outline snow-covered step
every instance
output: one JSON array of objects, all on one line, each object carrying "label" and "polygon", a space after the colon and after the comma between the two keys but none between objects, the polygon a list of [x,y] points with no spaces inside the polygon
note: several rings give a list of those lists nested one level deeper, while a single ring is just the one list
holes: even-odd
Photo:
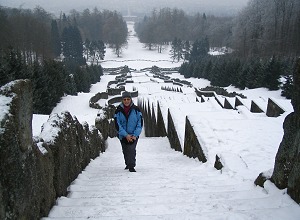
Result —
[{"label": "snow-covered step", "polygon": [[144,216],[156,214],[157,215],[172,215],[185,213],[188,214],[196,214],[200,215],[204,213],[223,212],[230,212],[235,213],[244,212],[255,213],[255,211],[268,210],[274,210],[287,207],[292,204],[286,204],[280,199],[272,203],[267,202],[269,198],[262,198],[258,199],[231,200],[221,201],[201,201],[199,204],[197,201],[189,203],[163,203],[159,202],[155,204],[127,204],[116,205],[114,204],[99,204],[95,206],[69,206],[71,207],[63,206],[54,206],[48,217],[73,217],[92,218],[106,216],[119,216],[120,218],[128,216]]},{"label": "snow-covered step", "polygon": [[[285,213],[289,212],[289,216],[293,219],[298,219],[298,213],[291,213],[288,208],[284,208],[280,209],[255,210],[241,211],[234,211],[230,210],[221,212],[220,211],[210,212],[203,211],[202,213],[198,214],[191,214],[193,213],[184,214],[178,213],[180,214],[158,215],[145,215],[123,216],[122,217],[116,216],[104,216],[98,217],[100,216],[94,217],[96,216],[87,219],[102,220],[121,220],[119,219],[126,220],[139,219],[146,220],[181,220],[185,219],[192,220],[221,220],[225,219],[240,220],[252,220],[256,219],[263,220],[279,220],[286,219]],[[51,219],[60,220],[66,220],[70,219],[75,220],[85,220],[88,218],[74,217],[50,217],[46,218],[43,218],[43,220],[53,220]]]},{"label": "snow-covered step", "polygon": [[[170,148],[167,138],[141,138],[138,143],[137,162],[137,173],[131,173],[124,169],[124,164],[120,144],[117,139],[109,139],[107,151],[91,162],[88,166],[69,187],[67,197],[59,198],[49,214],[44,220],[51,219],[107,219],[111,220],[118,219],[198,219],[250,219],[284,219],[284,213],[289,211],[289,219],[296,220],[300,215],[300,209],[295,209],[296,203],[286,195],[285,191],[276,189],[272,183],[266,183],[266,189],[254,186],[252,179],[241,178],[238,174],[226,171],[222,173],[207,165],[176,152]],[[292,214],[289,210],[296,211]]]},{"label": "snow-covered step", "polygon": [[[57,200],[57,206],[87,206],[108,205],[112,205],[110,204],[119,205],[144,204],[148,204],[167,203],[165,204],[174,203],[197,203],[207,201],[215,201],[234,200],[257,199],[268,198],[272,197],[267,194],[263,194],[259,191],[251,191],[251,193],[248,191],[231,191],[226,192],[221,192],[216,193],[210,192],[205,192],[197,194],[183,194],[174,192],[172,195],[148,195],[146,200],[144,195],[128,196],[114,195],[110,195],[98,197],[71,197],[73,198],[62,197]],[[273,195],[273,198],[277,197]]]},{"label": "snow-covered step", "polygon": [[[200,191],[195,188],[172,188],[170,189],[166,187],[161,189],[156,189],[158,190],[152,189],[148,190],[145,188],[137,190],[132,189],[128,187],[129,188],[123,188],[123,190],[115,190],[117,191],[111,190],[107,191],[104,189],[100,189],[93,191],[84,191],[70,192],[68,196],[70,198],[101,198],[102,195],[110,194],[112,196],[121,196],[126,197],[133,196],[137,196],[139,195],[147,197],[148,196],[167,195],[171,196],[175,193],[179,196],[182,194],[187,194],[191,195],[199,193],[199,194],[203,192],[204,191],[208,191],[211,193],[215,193],[232,192],[236,190],[241,191],[238,187],[231,186],[230,188],[226,188],[216,187],[215,188],[211,187],[203,187]],[[203,186],[199,185],[198,187],[199,189]],[[245,187],[244,190],[246,190]]]}]

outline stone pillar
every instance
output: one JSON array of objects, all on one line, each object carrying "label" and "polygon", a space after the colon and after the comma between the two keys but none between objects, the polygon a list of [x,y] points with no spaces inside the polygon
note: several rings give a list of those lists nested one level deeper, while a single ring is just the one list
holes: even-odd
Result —
[{"label": "stone pillar", "polygon": [[284,113],[285,111],[279,106],[271,99],[269,97],[268,102],[266,114],[269,117],[277,117]]},{"label": "stone pillar", "polygon": [[289,195],[298,203],[300,203],[300,151],[299,153],[300,145],[300,59],[298,59],[297,70],[294,74],[294,86],[292,99],[292,103],[294,111],[286,117],[283,125],[284,129],[284,135],[279,147],[275,160],[274,170],[271,179],[277,187],[281,189],[286,188]]},{"label": "stone pillar", "polygon": [[171,147],[177,151],[182,151],[181,145],[179,140],[175,126],[171,115],[170,110],[168,110],[168,130],[167,134]]},{"label": "stone pillar", "polygon": [[187,116],[186,118],[185,132],[184,149],[184,155],[187,155],[188,157],[197,158],[204,163],[207,161],[206,157],[203,151],[201,144],[200,144],[198,139],[188,118]]},{"label": "stone pillar", "polygon": [[167,134],[166,130],[165,125],[162,114],[159,103],[158,101],[157,106],[157,126],[158,132],[157,132],[159,137],[163,137],[167,136]]}]

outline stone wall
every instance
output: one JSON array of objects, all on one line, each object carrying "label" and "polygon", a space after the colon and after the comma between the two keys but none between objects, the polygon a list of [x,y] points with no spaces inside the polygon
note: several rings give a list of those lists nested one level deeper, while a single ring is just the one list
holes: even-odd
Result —
[{"label": "stone wall", "polygon": [[283,126],[284,130],[284,135],[279,147],[278,151],[276,155],[274,169],[271,178],[261,173],[254,183],[263,186],[264,182],[269,178],[278,188],[282,189],[286,188],[289,195],[298,203],[300,203],[300,60],[299,58],[297,69],[294,74],[294,85],[292,101],[294,112],[291,113],[285,118]]},{"label": "stone wall", "polygon": [[0,202],[0,219],[39,219],[44,216],[47,216],[57,197],[59,196],[66,195],[68,186],[89,162],[91,158],[97,157],[101,151],[104,151],[104,141],[96,128],[81,124],[67,112],[51,115],[47,123],[44,124],[40,137],[32,138],[32,94],[30,81],[26,80],[18,80],[4,86],[0,90],[0,98],[5,99],[10,99],[6,106],[1,106],[1,109],[8,110],[1,113],[0,122]]},{"label": "stone wall", "polygon": [[104,140],[105,140],[109,137],[115,137],[117,136],[117,132],[115,128],[115,123],[113,119],[116,108],[114,105],[110,105],[106,107],[102,109],[101,109],[97,115],[95,122],[95,125],[102,135]]},{"label": "stone wall", "polygon": [[286,188],[289,195],[298,203],[300,203],[300,57],[297,63],[297,68],[294,74],[294,86],[292,99],[292,103],[294,111],[286,117],[283,125],[284,129],[284,135],[279,147],[275,160],[275,164],[273,173],[271,179],[275,184],[279,188]]},{"label": "stone wall", "polygon": [[100,93],[95,94],[93,97],[92,96],[89,102],[89,107],[97,109],[101,109],[101,107],[97,102],[101,99],[108,99],[108,93],[104,92]]}]

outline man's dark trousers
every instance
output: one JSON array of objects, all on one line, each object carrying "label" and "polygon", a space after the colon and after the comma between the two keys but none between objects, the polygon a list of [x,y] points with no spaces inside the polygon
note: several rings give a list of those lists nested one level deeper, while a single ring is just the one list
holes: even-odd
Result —
[{"label": "man's dark trousers", "polygon": [[134,168],[136,164],[136,147],[138,140],[137,138],[134,142],[130,143],[127,142],[125,138],[125,141],[124,138],[121,142],[123,152],[125,163],[128,168]]}]

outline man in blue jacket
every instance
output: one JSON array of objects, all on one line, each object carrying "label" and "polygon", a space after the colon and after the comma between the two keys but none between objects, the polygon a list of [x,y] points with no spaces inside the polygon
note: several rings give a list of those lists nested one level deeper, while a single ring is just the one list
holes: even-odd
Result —
[{"label": "man in blue jacket", "polygon": [[136,162],[136,147],[140,133],[141,134],[143,123],[142,114],[139,108],[133,103],[131,95],[129,92],[126,91],[122,93],[122,102],[117,108],[114,115],[115,123],[116,128],[118,133],[118,137],[121,143],[125,162],[126,166],[125,169],[129,169],[130,172],[136,172],[135,168]]}]

